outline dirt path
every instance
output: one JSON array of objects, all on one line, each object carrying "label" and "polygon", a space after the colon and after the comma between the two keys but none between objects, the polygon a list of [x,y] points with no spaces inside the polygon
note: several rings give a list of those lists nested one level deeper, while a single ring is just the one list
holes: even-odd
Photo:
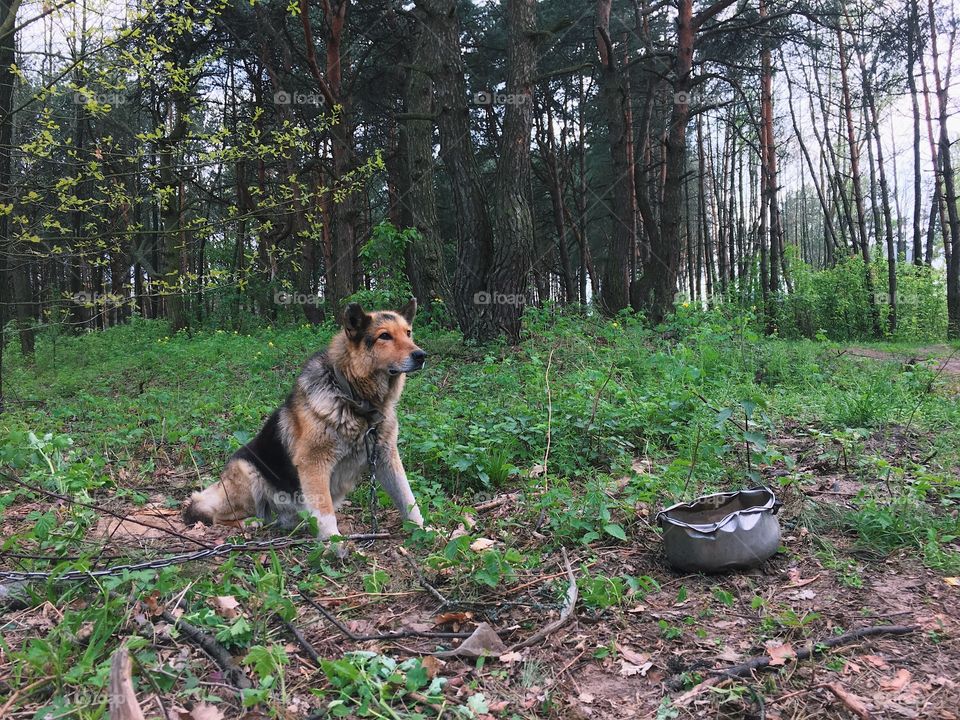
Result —
[{"label": "dirt path", "polygon": [[932,345],[916,348],[911,352],[894,352],[865,347],[853,346],[846,349],[846,354],[878,360],[914,364],[918,362],[935,361],[934,370],[940,374],[960,377],[960,350],[954,349],[946,345]]}]

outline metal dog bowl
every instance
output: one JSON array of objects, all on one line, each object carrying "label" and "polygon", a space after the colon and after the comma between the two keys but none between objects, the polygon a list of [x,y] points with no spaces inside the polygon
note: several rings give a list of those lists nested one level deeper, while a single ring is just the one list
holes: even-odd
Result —
[{"label": "metal dog bowl", "polygon": [[775,514],[780,506],[772,491],[764,486],[747,490],[713,494],[700,497],[689,503],[680,503],[658,512],[657,519],[663,531],[663,541],[668,562],[677,570],[692,572],[717,572],[730,569],[755,567],[770,557],[777,551],[780,541],[780,527]]}]

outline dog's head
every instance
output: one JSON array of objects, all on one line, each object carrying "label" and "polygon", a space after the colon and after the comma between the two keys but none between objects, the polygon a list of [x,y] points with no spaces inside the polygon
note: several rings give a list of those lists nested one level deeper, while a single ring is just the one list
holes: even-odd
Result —
[{"label": "dog's head", "polygon": [[367,353],[373,368],[377,370],[385,371],[392,375],[415,372],[423,368],[425,361],[426,353],[414,343],[412,336],[412,324],[417,308],[417,302],[414,297],[399,312],[385,311],[366,313],[358,303],[350,303],[344,313],[343,328],[352,350]]}]

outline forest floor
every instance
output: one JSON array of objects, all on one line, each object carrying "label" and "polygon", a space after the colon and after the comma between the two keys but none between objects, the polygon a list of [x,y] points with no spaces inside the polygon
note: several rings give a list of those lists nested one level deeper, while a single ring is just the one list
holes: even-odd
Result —
[{"label": "forest floor", "polygon": [[[76,581],[55,578],[26,585],[0,580],[11,593],[0,618],[0,717],[106,717],[110,661],[124,642],[132,655],[136,698],[146,716],[177,719],[350,717],[643,718],[957,718],[960,711],[960,548],[957,387],[950,347],[856,347],[764,341],[718,322],[664,346],[648,330],[625,328],[583,341],[612,353],[586,359],[566,328],[551,328],[550,344],[473,352],[439,333],[422,344],[446,355],[422,380],[411,379],[404,424],[411,436],[401,449],[434,528],[411,535],[382,503],[377,516],[389,538],[352,542],[350,556],[341,563],[300,532],[288,547],[265,547]],[[82,342],[87,350],[22,365],[22,400],[36,399],[45,385],[55,394],[23,409],[1,429],[5,436],[0,569],[62,572],[159,559],[234,542],[283,540],[271,528],[183,526],[179,502],[214,473],[236,415],[258,416],[292,375],[301,348],[317,341],[304,331],[170,339],[155,327],[140,328],[141,356],[119,360],[106,345],[130,345],[121,328]],[[665,564],[655,512],[674,498],[746,483],[775,487],[781,501],[782,549],[759,569],[711,576],[676,573]],[[435,656],[461,641],[438,633],[471,634],[485,621],[500,640],[491,657]],[[356,493],[342,512],[343,533],[370,533],[366,493]],[[579,594],[567,621],[530,647],[518,647],[562,616],[569,597],[571,571]],[[734,678],[714,673],[766,655],[770,666]],[[831,638],[872,627],[903,628],[826,647]],[[731,428],[727,407],[738,411],[762,438]],[[261,403],[255,392],[268,376],[280,376]],[[97,362],[114,364],[99,384],[91,379]],[[205,364],[226,377],[216,385],[204,381]],[[173,626],[185,619],[212,644]],[[451,424],[450,435],[435,435],[438,417]],[[241,378],[224,365],[245,367]],[[487,422],[491,406],[504,411]]]}]

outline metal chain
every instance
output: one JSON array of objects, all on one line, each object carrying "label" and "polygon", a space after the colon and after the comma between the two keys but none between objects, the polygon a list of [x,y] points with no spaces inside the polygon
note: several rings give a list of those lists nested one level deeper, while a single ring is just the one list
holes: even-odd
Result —
[{"label": "metal chain", "polygon": [[377,503],[378,498],[377,493],[376,478],[378,431],[378,423],[370,426],[364,435],[364,441],[368,464],[370,472],[369,489],[369,504],[371,532],[375,534],[378,532]]},{"label": "metal chain", "polygon": [[237,544],[226,543],[193,552],[176,554],[137,563],[131,563],[90,570],[75,570],[62,573],[47,571],[0,571],[0,580],[13,581],[21,581],[54,578],[61,580],[79,580],[107,576],[129,571],[156,569],[236,552],[283,548],[316,542],[311,539],[302,539],[276,538],[265,540],[253,540]]}]

